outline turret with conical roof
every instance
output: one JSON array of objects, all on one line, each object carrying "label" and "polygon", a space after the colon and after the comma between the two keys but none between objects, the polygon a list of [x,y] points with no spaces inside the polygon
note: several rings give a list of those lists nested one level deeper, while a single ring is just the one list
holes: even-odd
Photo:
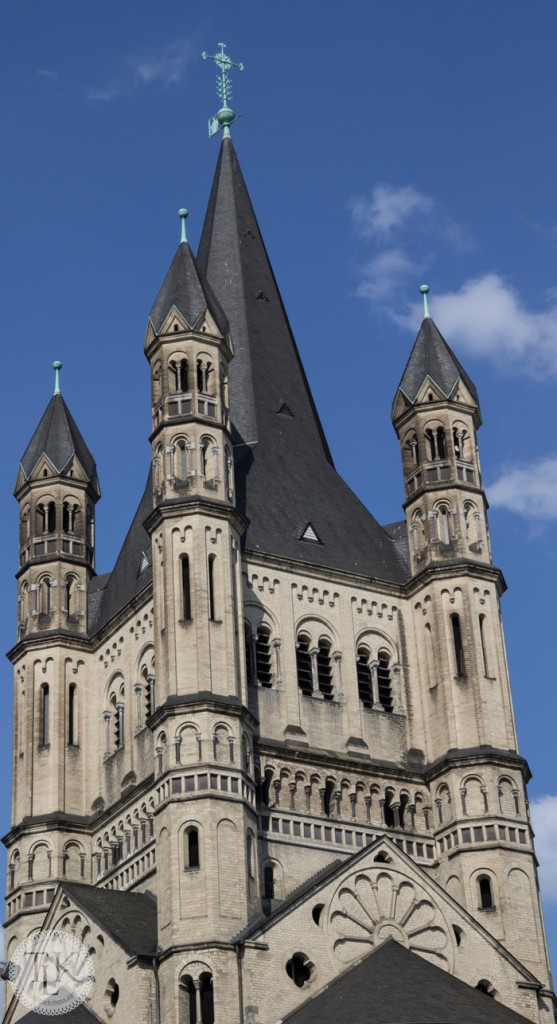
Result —
[{"label": "turret with conical roof", "polygon": [[481,424],[479,401],[475,386],[429,315],[427,304],[427,286],[422,286],[425,315],[393,402],[392,420],[401,444],[406,500],[405,504],[413,572],[418,572],[429,564],[463,558],[478,562],[491,562],[491,556],[486,515],[487,501],[483,490],[476,432]]},{"label": "turret with conical roof", "polygon": [[56,376],[55,391],[22,457],[15,487],[15,495],[20,505],[20,551],[18,635],[20,639],[30,634],[46,631],[87,633],[87,590],[94,568],[94,508],[100,493],[95,461],[59,390],[58,377],[61,364],[55,362]]}]

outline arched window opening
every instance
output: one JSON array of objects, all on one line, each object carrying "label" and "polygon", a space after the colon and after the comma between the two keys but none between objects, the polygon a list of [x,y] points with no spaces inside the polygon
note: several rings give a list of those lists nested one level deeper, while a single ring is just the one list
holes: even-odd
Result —
[{"label": "arched window opening", "polygon": [[184,853],[185,869],[200,868],[200,854],[199,833],[196,827],[190,827],[185,831],[184,838]]},{"label": "arched window opening", "polygon": [[71,683],[68,692],[68,743],[71,747],[77,744],[77,686],[75,683]]},{"label": "arched window opening", "polygon": [[275,899],[275,886],[274,867],[271,863],[265,866],[263,874],[263,898],[266,900],[271,900]]},{"label": "arched window opening", "polygon": [[198,391],[204,394],[211,394],[211,386],[213,374],[213,368],[211,362],[204,363],[199,359],[197,362],[197,385]]},{"label": "arched window opening", "polygon": [[176,391],[184,393],[188,392],[188,361],[184,358],[179,361],[177,365],[175,363],[175,369]]},{"label": "arched window opening", "polygon": [[212,554],[208,556],[208,587],[209,609],[209,619],[214,621],[216,618],[215,595],[215,567],[216,555]]},{"label": "arched window opening", "polygon": [[461,461],[469,461],[469,436],[467,431],[460,427],[453,427],[453,443],[456,458]]},{"label": "arched window opening", "polygon": [[496,991],[489,981],[485,979],[481,979],[476,985],[476,989],[482,992],[494,1000],[496,993]]},{"label": "arched window opening", "polygon": [[439,540],[444,544],[449,544],[451,540],[450,531],[450,519],[449,521],[450,513],[448,507],[445,505],[441,505],[437,510],[438,534]]},{"label": "arched window opening", "polygon": [[298,637],[296,648],[296,654],[297,676],[298,686],[304,696],[311,697],[313,692],[311,656],[309,652],[309,638],[303,635]]},{"label": "arched window opening", "polygon": [[480,904],[478,909],[485,910],[490,909],[494,909],[494,902],[491,881],[489,877],[484,875],[478,878],[478,887]]},{"label": "arched window opening", "polygon": [[391,682],[390,655],[387,652],[381,651],[378,656],[378,662],[377,673],[379,702],[385,712],[391,713],[393,709],[392,691]]},{"label": "arched window opening", "polygon": [[483,666],[484,676],[489,677],[488,661],[487,654],[485,631],[485,620],[486,618],[484,614],[479,614],[479,624]]},{"label": "arched window opening", "polygon": [[440,426],[435,429],[429,428],[425,430],[426,448],[429,461],[434,461],[446,458],[446,451],[445,432],[443,427]]},{"label": "arched window opening", "polygon": [[404,460],[406,464],[407,471],[411,471],[419,465],[419,454],[417,434],[415,432],[411,432],[407,437],[404,449]]},{"label": "arched window opening", "polygon": [[180,979],[179,992],[179,1024],[197,1024],[196,1011],[196,993],[193,980],[190,976],[186,976]]},{"label": "arched window opening", "polygon": [[400,799],[400,805],[399,809],[400,821],[400,827],[404,829],[409,825],[407,812],[410,799],[408,794],[402,793]]},{"label": "arched window opening", "polygon": [[196,1020],[196,1024],[214,1024],[214,1010],[213,987],[213,980],[212,976],[209,972],[205,972],[200,975],[199,981],[200,983],[200,992],[201,1014],[199,1020]]},{"label": "arched window opening", "polygon": [[295,953],[291,959],[286,963],[286,972],[291,979],[298,988],[304,988],[310,979],[314,969],[314,965],[304,953]]},{"label": "arched window opening", "polygon": [[465,674],[464,654],[459,614],[451,614],[451,621],[453,640],[454,654],[455,658],[456,674],[458,678],[463,678]]},{"label": "arched window opening", "polygon": [[174,456],[174,475],[176,479],[184,483],[188,480],[188,447],[185,439],[180,439],[176,442]]},{"label": "arched window opening", "polygon": [[268,626],[260,625],[257,631],[255,643],[255,653],[257,680],[260,685],[267,687],[271,687],[272,683],[272,670],[270,640],[270,630]]},{"label": "arched window opening", "polygon": [[66,578],[64,589],[64,599],[66,611],[69,617],[77,614],[77,581],[74,577],[70,576]]},{"label": "arched window opening", "polygon": [[319,690],[325,700],[333,700],[332,666],[331,659],[331,645],[329,640],[325,639],[321,639],[318,644],[317,659],[317,677]]},{"label": "arched window opening", "polygon": [[369,651],[363,647],[359,647],[357,653],[357,677],[359,698],[365,708],[371,709],[373,705],[372,674],[369,662]]},{"label": "arched window opening", "polygon": [[68,533],[72,533],[76,532],[77,526],[77,519],[79,511],[78,505],[65,501],[63,504],[63,532]]},{"label": "arched window opening", "polygon": [[191,608],[190,577],[189,555],[182,555],[180,559],[181,575],[182,619],[187,622],[192,619]]},{"label": "arched window opening", "polygon": [[323,796],[323,806],[324,814],[328,817],[332,816],[333,808],[333,800],[336,788],[335,780],[330,779],[326,781],[325,790]]},{"label": "arched window opening", "polygon": [[52,610],[52,580],[48,577],[43,577],[39,584],[39,606],[40,614],[47,616],[51,614]]},{"label": "arched window opening", "polygon": [[385,827],[395,828],[395,817],[392,805],[394,796],[394,793],[390,790],[385,793],[384,810]]},{"label": "arched window opening", "polygon": [[43,684],[41,687],[40,698],[40,746],[49,746],[49,688],[48,684]]}]

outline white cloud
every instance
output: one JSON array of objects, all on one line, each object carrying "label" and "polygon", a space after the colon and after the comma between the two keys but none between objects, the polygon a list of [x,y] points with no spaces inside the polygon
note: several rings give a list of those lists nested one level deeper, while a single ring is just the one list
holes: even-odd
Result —
[{"label": "white cloud", "polygon": [[557,901],[557,796],[546,795],[534,800],[531,804],[532,823],[536,837],[536,851],[540,866],[539,869],[542,892],[547,901]]},{"label": "white cloud", "polygon": [[124,72],[103,86],[91,88],[87,94],[90,101],[109,102],[122,96],[129,95],[138,87],[145,85],[159,84],[166,86],[180,82],[183,78],[192,53],[192,45],[187,38],[175,41],[164,49],[124,60]]},{"label": "white cloud", "polygon": [[380,184],[373,189],[371,201],[359,195],[351,200],[349,207],[354,224],[363,237],[384,236],[399,228],[410,218],[417,213],[428,213],[433,207],[433,200],[419,191],[413,186],[394,187],[388,184]]},{"label": "white cloud", "polygon": [[517,513],[531,520],[550,520],[557,519],[557,457],[547,457],[538,460],[524,468],[515,468],[502,474],[488,489],[489,504],[494,508],[503,508]]},{"label": "white cloud", "polygon": [[355,196],[348,204],[353,223],[359,235],[379,245],[390,241],[394,236],[411,227],[412,235],[435,239],[458,251],[473,249],[475,244],[467,228],[452,219],[436,199],[421,192],[414,185],[396,186],[385,183],[374,186],[371,197]]},{"label": "white cloud", "polygon": [[356,294],[371,301],[386,300],[399,288],[401,281],[408,277],[412,271],[416,277],[418,269],[402,249],[393,248],[381,251],[364,266],[361,271],[361,278]]},{"label": "white cloud", "polygon": [[44,69],[37,69],[35,73],[39,76],[47,78],[56,79],[58,78],[58,74],[52,70]]},{"label": "white cloud", "polygon": [[144,84],[150,84],[154,82],[160,82],[164,85],[174,84],[181,81],[192,53],[192,44],[187,40],[178,40],[158,54],[151,54],[128,61],[137,81]]},{"label": "white cloud", "polygon": [[[557,304],[554,299],[541,312],[532,312],[525,308],[516,290],[498,274],[491,273],[466,281],[459,291],[431,296],[430,308],[435,319],[452,345],[476,356],[491,358],[500,366],[524,369],[532,376],[542,379],[548,375],[557,376]],[[416,322],[413,310],[412,323]]]}]

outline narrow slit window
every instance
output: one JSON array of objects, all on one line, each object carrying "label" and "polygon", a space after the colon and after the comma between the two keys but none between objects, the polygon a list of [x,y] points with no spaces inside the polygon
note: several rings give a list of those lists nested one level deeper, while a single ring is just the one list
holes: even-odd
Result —
[{"label": "narrow slit window", "polygon": [[391,679],[390,658],[388,654],[384,652],[380,652],[378,658],[377,676],[378,686],[379,702],[385,711],[390,713],[393,709]]},{"label": "narrow slit window", "polygon": [[481,876],[478,880],[478,884],[480,903],[479,909],[485,910],[494,908],[492,888],[490,879],[486,876]]},{"label": "narrow slit window", "polygon": [[269,900],[275,899],[275,888],[274,869],[273,865],[266,865],[264,869],[263,882],[263,898]]},{"label": "narrow slit window", "polygon": [[200,868],[199,834],[197,828],[189,828],[185,834],[185,868]]},{"label": "narrow slit window", "polygon": [[485,633],[485,615],[481,614],[479,617],[479,624],[481,644],[483,664],[483,669],[485,677],[489,677],[488,663]]},{"label": "narrow slit window", "polygon": [[48,684],[43,684],[41,688],[41,700],[40,709],[41,713],[40,728],[40,742],[42,746],[47,746],[49,743],[49,688]]},{"label": "narrow slit window", "polygon": [[451,621],[456,670],[456,675],[460,678],[464,677],[465,673],[464,655],[461,630],[460,619],[458,614],[452,614]]},{"label": "narrow slit window", "polygon": [[76,745],[77,741],[77,723],[76,719],[77,705],[77,685],[73,683],[69,685],[68,698],[68,744],[71,746]]},{"label": "narrow slit window", "polygon": [[215,594],[215,567],[216,555],[209,555],[208,560],[208,584],[209,606],[209,616],[210,620],[216,620]]},{"label": "narrow slit window", "polygon": [[192,620],[191,610],[190,574],[189,558],[186,554],[181,557],[181,576],[182,598],[182,616],[183,620]]}]

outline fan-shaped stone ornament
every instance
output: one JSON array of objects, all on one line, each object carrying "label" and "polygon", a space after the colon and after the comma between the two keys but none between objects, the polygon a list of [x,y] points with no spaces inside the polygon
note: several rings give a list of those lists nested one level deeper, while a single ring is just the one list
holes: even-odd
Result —
[{"label": "fan-shaped stone ornament", "polygon": [[417,882],[395,869],[382,866],[355,873],[344,880],[332,898],[328,918],[328,930],[336,957],[343,963],[348,963],[367,953],[377,945],[391,937],[438,966],[452,971],[453,950],[449,927],[442,914],[425,889]]}]

